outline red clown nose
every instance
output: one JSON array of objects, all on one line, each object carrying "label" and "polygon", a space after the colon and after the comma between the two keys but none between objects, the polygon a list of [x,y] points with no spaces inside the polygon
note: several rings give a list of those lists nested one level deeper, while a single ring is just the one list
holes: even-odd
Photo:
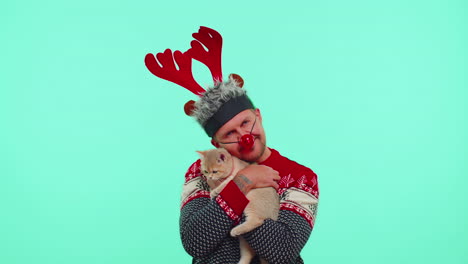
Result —
[{"label": "red clown nose", "polygon": [[254,142],[255,139],[253,135],[249,134],[245,134],[240,138],[239,143],[242,147],[248,150],[251,150],[253,148]]}]

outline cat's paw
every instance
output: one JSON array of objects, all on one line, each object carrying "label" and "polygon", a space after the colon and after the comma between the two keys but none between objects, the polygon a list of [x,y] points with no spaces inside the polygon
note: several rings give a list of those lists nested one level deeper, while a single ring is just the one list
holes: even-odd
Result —
[{"label": "cat's paw", "polygon": [[230,231],[230,235],[233,237],[237,237],[241,235],[241,233],[239,229],[238,228],[234,228]]},{"label": "cat's paw", "polygon": [[231,229],[230,234],[232,237],[236,237],[240,235],[238,234],[232,230]]}]

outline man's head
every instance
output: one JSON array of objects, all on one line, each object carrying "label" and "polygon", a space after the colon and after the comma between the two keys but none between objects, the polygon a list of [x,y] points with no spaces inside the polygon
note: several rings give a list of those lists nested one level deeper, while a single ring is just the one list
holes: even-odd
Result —
[{"label": "man's head", "polygon": [[240,75],[230,74],[228,82],[223,82],[207,90],[196,103],[192,114],[204,129],[208,136],[212,137],[211,143],[216,147],[221,147],[225,149],[232,155],[249,162],[259,162],[264,160],[269,154],[269,150],[266,146],[266,139],[264,130],[262,124],[262,117],[259,109],[256,109],[242,87],[244,82]]},{"label": "man's head", "polygon": [[[269,150],[266,146],[266,138],[264,129],[262,123],[262,117],[259,109],[248,109],[239,113],[219,128],[213,136],[211,142],[216,147],[221,147],[227,150],[232,155],[249,162],[260,162],[265,160],[269,155]],[[248,149],[238,143],[242,136],[251,133],[255,140],[252,148]]]},{"label": "man's head", "polygon": [[209,88],[203,93],[198,101],[194,103],[194,107],[191,114],[203,128],[209,137],[212,137],[218,129],[239,113],[247,109],[254,109],[254,106],[243,88],[243,80],[239,75],[231,74],[228,81],[218,83],[213,87]]}]

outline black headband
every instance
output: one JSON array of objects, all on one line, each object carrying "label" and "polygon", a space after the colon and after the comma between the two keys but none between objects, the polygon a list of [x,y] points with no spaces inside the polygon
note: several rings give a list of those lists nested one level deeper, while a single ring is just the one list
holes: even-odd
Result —
[{"label": "black headband", "polygon": [[254,109],[254,106],[251,101],[246,95],[243,95],[238,97],[232,98],[223,104],[217,112],[209,119],[207,121],[203,127],[208,136],[211,137],[226,123],[239,113],[245,110],[250,109]]}]

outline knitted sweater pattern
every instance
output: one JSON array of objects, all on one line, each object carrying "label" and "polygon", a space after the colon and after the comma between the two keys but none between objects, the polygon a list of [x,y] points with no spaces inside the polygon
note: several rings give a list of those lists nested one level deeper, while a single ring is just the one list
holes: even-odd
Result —
[{"label": "knitted sweater pattern", "polygon": [[[193,263],[236,263],[240,260],[239,240],[230,236],[229,231],[236,225],[243,221],[242,213],[249,201],[239,189],[234,182],[230,182],[217,197],[210,199],[209,187],[203,175],[200,171],[200,159],[191,165],[186,174],[182,194],[180,222],[180,231],[183,247],[193,258]],[[259,263],[259,255],[270,263],[303,263],[300,252],[306,243],[313,228],[317,212],[319,193],[317,176],[312,170],[289,159],[280,155],[278,151],[271,149],[271,155],[263,162],[258,164],[268,166],[279,172],[280,177],[278,193],[280,197],[280,212],[277,222],[269,219],[261,226],[243,235],[247,241],[257,254],[251,263]]]}]

